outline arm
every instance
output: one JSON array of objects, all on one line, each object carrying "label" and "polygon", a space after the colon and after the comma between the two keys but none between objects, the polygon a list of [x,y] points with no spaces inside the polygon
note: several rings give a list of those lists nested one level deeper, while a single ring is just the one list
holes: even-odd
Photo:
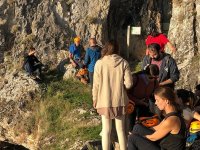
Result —
[{"label": "arm", "polygon": [[98,97],[99,83],[99,70],[98,69],[99,61],[97,61],[95,65],[93,79],[93,86],[92,91],[93,103],[93,107],[96,108],[97,99]]},{"label": "arm", "polygon": [[89,62],[89,48],[88,50],[87,48],[86,53],[84,61],[84,64],[87,66]]},{"label": "arm", "polygon": [[74,48],[73,43],[71,46],[70,44],[69,51],[69,58],[72,59],[73,59]]},{"label": "arm", "polygon": [[141,69],[143,70],[148,64],[149,66],[151,62],[149,61],[151,61],[149,56],[147,54],[143,59],[141,68],[142,67]]},{"label": "arm", "polygon": [[176,51],[176,48],[173,46],[171,42],[168,42],[167,44],[167,48],[168,46],[169,48],[172,52],[173,53],[177,52]]},{"label": "arm", "polygon": [[133,83],[132,75],[130,69],[128,62],[125,61],[125,66],[124,79],[124,84],[126,88],[126,89],[130,89],[132,87]]},{"label": "arm", "polygon": [[198,120],[199,122],[200,120],[200,114],[199,113],[195,111],[194,114],[194,119]]},{"label": "arm", "polygon": [[164,81],[159,83],[159,86],[164,86],[165,85],[172,84],[174,82],[170,79],[168,79]]},{"label": "arm", "polygon": [[174,83],[179,80],[180,74],[179,70],[178,69],[177,65],[175,61],[172,57],[167,58],[165,60],[166,62],[164,63],[168,64],[164,67],[167,68],[162,70],[166,72],[166,70],[169,71],[165,74],[170,74],[165,76],[169,78],[166,78],[162,83],[161,81],[159,85],[162,85],[160,86],[164,85]]},{"label": "arm", "polygon": [[150,135],[146,135],[145,137],[152,141],[156,141],[164,137],[169,133],[172,131],[174,123],[176,123],[174,120],[174,119],[169,118],[167,119],[160,123],[160,124],[159,128],[156,129],[154,133]]}]

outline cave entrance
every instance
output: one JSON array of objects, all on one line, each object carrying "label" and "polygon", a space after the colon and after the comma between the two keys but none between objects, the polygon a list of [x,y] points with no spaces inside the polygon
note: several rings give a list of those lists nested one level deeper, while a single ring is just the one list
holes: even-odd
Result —
[{"label": "cave entrance", "polygon": [[[111,0],[110,5],[107,21],[108,39],[115,39],[118,41],[120,50],[120,55],[121,55],[125,58],[131,60],[142,60],[145,54],[146,45],[145,44],[145,40],[147,36],[146,33],[146,28],[148,25],[151,19],[155,20],[156,23],[158,23],[158,27],[161,31],[167,35],[168,33],[170,22],[172,11],[172,1],[170,0]],[[141,34],[139,35],[131,35],[129,39],[131,41],[127,42],[127,30],[128,26],[141,27]],[[127,46],[127,43],[129,43],[129,46]],[[128,56],[129,58],[126,57]]]}]

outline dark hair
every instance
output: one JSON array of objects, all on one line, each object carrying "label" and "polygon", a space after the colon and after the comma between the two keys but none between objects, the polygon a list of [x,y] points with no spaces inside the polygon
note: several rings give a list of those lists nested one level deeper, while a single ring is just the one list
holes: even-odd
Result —
[{"label": "dark hair", "polygon": [[159,52],[161,48],[159,44],[155,43],[150,44],[148,45],[148,49],[152,51],[156,51]]},{"label": "dark hair", "polygon": [[175,107],[173,108],[175,108],[177,112],[181,113],[182,109],[181,111],[180,107],[176,102],[176,97],[175,92],[170,88],[165,86],[161,86],[159,87],[154,91],[154,95],[156,95],[160,97],[168,100],[170,104],[171,105]]},{"label": "dark hair", "polygon": [[35,51],[35,49],[32,45],[29,50],[30,51]]},{"label": "dark hair", "polygon": [[115,40],[111,40],[107,42],[103,48],[101,52],[101,54],[102,58],[107,55],[118,54],[119,50],[118,44]]},{"label": "dark hair", "polygon": [[148,65],[145,69],[145,73],[148,75],[154,76],[154,77],[159,75],[159,70],[158,66],[154,64],[152,64]]},{"label": "dark hair", "polygon": [[158,87],[154,92],[154,95],[158,95],[159,97],[164,98],[168,100],[170,100],[168,101],[174,103],[176,98],[175,95],[174,91],[170,88],[169,87],[161,86],[162,87]]},{"label": "dark hair", "polygon": [[154,37],[158,36],[160,33],[159,34],[158,29],[154,21],[152,20],[151,20],[147,28],[146,29],[147,35],[150,35]]},{"label": "dark hair", "polygon": [[189,108],[194,109],[195,97],[194,93],[190,91],[183,89],[179,89],[175,91],[177,92],[176,93],[179,99],[180,97],[184,105],[185,104],[189,102]]}]

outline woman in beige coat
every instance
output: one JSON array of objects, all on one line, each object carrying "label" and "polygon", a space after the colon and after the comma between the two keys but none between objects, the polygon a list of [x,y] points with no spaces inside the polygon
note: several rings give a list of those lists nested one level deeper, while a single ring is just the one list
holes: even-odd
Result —
[{"label": "woman in beige coat", "polygon": [[110,138],[112,123],[112,119],[115,119],[115,123],[119,142],[120,150],[126,150],[127,146],[125,131],[125,121],[126,107],[128,103],[128,99],[127,94],[125,90],[131,88],[132,84],[132,77],[128,62],[118,55],[118,44],[114,41],[109,41],[102,50],[102,57],[95,65],[94,72],[93,95],[93,105],[97,110],[97,112],[101,115],[102,119],[102,144],[103,150],[110,150]]}]

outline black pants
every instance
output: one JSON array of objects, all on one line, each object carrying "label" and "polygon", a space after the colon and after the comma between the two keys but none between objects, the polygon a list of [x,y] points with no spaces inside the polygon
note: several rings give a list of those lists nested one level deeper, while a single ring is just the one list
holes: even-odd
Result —
[{"label": "black pants", "polygon": [[93,72],[89,72],[89,81],[91,85],[92,87],[93,85],[93,75],[94,73]]},{"label": "black pants", "polygon": [[140,105],[136,105],[136,107],[133,113],[132,113],[128,115],[129,123],[129,132],[131,132],[133,128],[133,125],[134,127],[136,120],[136,116],[137,118],[142,117],[148,117],[153,116],[153,113],[150,112],[149,107],[144,106]]},{"label": "black pants", "polygon": [[153,133],[155,132],[153,130],[146,127],[140,124],[136,124],[133,129],[132,134],[129,136],[128,141],[128,150],[161,150],[161,149],[158,143],[153,141],[151,141],[148,139],[143,137],[143,136],[152,134]]},{"label": "black pants", "polygon": [[42,64],[38,64],[34,65],[35,66],[29,65],[31,64],[27,62],[24,67],[25,71],[30,75],[32,75],[35,71],[37,75],[40,76],[41,76],[41,72]]}]

